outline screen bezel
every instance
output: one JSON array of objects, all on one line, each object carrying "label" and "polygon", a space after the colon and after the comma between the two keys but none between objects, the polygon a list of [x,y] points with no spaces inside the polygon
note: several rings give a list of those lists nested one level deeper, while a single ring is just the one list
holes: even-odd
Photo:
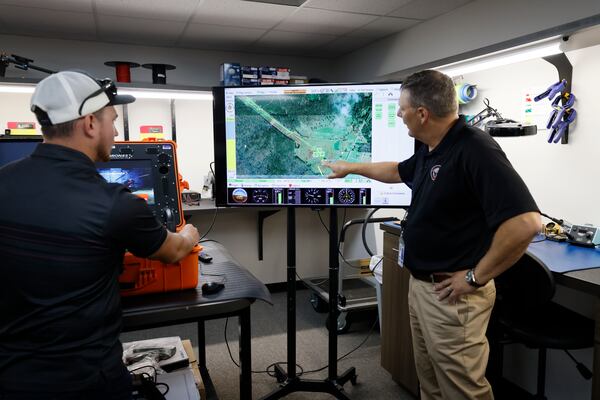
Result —
[{"label": "screen bezel", "polygon": [[[4,135],[0,137],[0,143],[5,142],[9,143],[22,142],[40,143],[44,141],[43,140],[42,138],[38,136],[34,137],[29,137],[27,138],[22,136],[17,138],[18,137],[10,137],[10,135]],[[35,152],[35,147],[34,150]],[[1,165],[0,168],[2,167]]]},{"label": "screen bezel", "polygon": [[[213,96],[213,118],[214,150],[215,204],[219,207],[256,207],[281,208],[292,207],[315,208],[329,208],[333,207],[346,208],[402,208],[409,207],[411,204],[393,204],[387,205],[359,204],[346,206],[338,204],[331,205],[327,204],[312,205],[308,204],[270,204],[240,203],[232,204],[228,203],[228,196],[226,172],[226,145],[225,102],[225,90],[230,89],[243,88],[243,86],[217,86],[212,88]],[[388,82],[371,82],[349,83],[327,83],[292,85],[274,85],[264,86],[265,88],[282,87],[290,88],[290,87],[339,86],[382,85],[390,85],[397,84],[401,85],[402,81],[390,81]],[[414,139],[414,147],[413,154],[420,147],[420,143]]]}]

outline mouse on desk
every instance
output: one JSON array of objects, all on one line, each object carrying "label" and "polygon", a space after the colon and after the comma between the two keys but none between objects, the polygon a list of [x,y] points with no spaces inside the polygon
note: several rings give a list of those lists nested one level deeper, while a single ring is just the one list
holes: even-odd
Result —
[{"label": "mouse on desk", "polygon": [[199,254],[199,260],[202,262],[207,263],[211,263],[213,258],[207,252],[203,251],[202,250]]},{"label": "mouse on desk", "polygon": [[214,294],[218,292],[224,288],[224,284],[219,282],[209,281],[208,281],[201,286],[202,292],[203,295],[207,295]]}]

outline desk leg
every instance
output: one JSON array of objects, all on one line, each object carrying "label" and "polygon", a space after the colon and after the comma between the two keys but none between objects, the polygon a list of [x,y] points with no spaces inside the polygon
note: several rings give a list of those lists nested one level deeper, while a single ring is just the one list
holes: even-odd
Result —
[{"label": "desk leg", "polygon": [[205,342],[206,344],[205,337],[205,320],[199,320],[197,328],[198,338],[198,365],[206,367],[206,355]]},{"label": "desk leg", "polygon": [[211,400],[217,400],[218,398],[215,388],[207,368],[206,363],[206,351],[205,347],[206,343],[205,336],[205,320],[199,320],[197,325],[198,335],[198,367],[205,387],[206,399]]},{"label": "desk leg", "polygon": [[600,298],[596,299],[595,322],[594,352],[593,369],[592,395],[592,399],[600,399]]},{"label": "desk leg", "polygon": [[239,322],[239,348],[240,370],[240,400],[252,400],[251,363],[251,329],[250,308],[249,306],[241,312],[238,318]]}]

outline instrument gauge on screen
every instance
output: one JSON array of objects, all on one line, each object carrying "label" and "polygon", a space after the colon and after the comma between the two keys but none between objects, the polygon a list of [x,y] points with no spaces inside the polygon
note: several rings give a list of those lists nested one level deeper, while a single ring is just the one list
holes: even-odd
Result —
[{"label": "instrument gauge on screen", "polygon": [[355,194],[353,190],[348,188],[342,188],[338,193],[338,200],[343,204],[352,204],[354,203],[356,198]]},{"label": "instrument gauge on screen", "polygon": [[271,203],[271,197],[270,190],[268,189],[254,189],[252,193],[252,199],[254,203]]},{"label": "instrument gauge on screen", "polygon": [[304,190],[303,197],[303,202],[306,204],[324,204],[325,202],[324,190],[323,189],[313,188],[309,188]]}]

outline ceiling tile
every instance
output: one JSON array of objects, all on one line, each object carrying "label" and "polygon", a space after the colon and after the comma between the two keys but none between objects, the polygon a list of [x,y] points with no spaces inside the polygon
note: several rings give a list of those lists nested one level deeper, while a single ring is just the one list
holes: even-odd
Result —
[{"label": "ceiling tile", "polygon": [[363,0],[309,0],[304,6],[304,7],[330,10],[351,12],[378,15],[385,15],[402,6],[409,2],[411,0],[371,0],[367,1]]},{"label": "ceiling tile", "polygon": [[293,13],[298,8],[287,6],[277,5],[236,0],[204,0],[197,9],[192,20],[195,23],[207,23],[215,25],[222,25],[251,28],[266,29],[271,28]]},{"label": "ceiling tile", "polygon": [[354,37],[342,36],[324,45],[314,49],[311,51],[311,55],[320,57],[331,58],[352,52],[373,42],[374,40],[370,38],[360,37]]},{"label": "ceiling tile", "polygon": [[348,36],[357,37],[362,37],[374,39],[381,38],[401,31],[417,24],[421,22],[421,21],[414,19],[408,19],[392,17],[381,17],[376,20],[352,32],[348,33]]},{"label": "ceiling tile", "polygon": [[272,30],[265,35],[255,44],[256,48],[265,49],[286,49],[294,51],[295,50],[303,50],[312,49],[330,42],[336,38],[336,36],[319,34],[281,31]]},{"label": "ceiling tile", "polygon": [[442,1],[436,0],[414,0],[409,3],[399,8],[390,14],[390,16],[409,18],[413,18],[425,20],[444,14],[472,1],[474,0],[446,0]]},{"label": "ceiling tile", "polygon": [[197,24],[193,23],[189,24],[177,45],[181,47],[208,48],[212,49],[235,50],[242,50],[246,48],[261,37],[267,31],[262,29],[242,28],[203,24]]},{"label": "ceiling tile", "polygon": [[95,25],[93,14],[53,10],[37,8],[25,8],[21,7],[0,5],[0,14],[3,25],[3,31],[7,33],[60,38],[70,37],[71,38],[88,39],[96,37]]},{"label": "ceiling tile", "polygon": [[178,0],[174,1],[154,0],[95,0],[97,14],[120,16],[135,18],[146,18],[170,21],[187,21],[193,14],[200,0]]},{"label": "ceiling tile", "polygon": [[0,0],[0,5],[13,5],[23,7],[43,8],[46,9],[59,10],[75,12],[85,12],[90,13],[93,11],[92,4],[92,0]]},{"label": "ceiling tile", "polygon": [[341,35],[361,27],[376,19],[377,17],[369,15],[314,9],[303,9],[298,10],[275,28],[279,30],[295,32]]},{"label": "ceiling tile", "polygon": [[124,17],[102,15],[98,15],[98,36],[100,40],[113,42],[143,44],[153,46],[169,46],[174,45],[186,26],[186,22],[166,21],[147,19],[139,19]]}]

